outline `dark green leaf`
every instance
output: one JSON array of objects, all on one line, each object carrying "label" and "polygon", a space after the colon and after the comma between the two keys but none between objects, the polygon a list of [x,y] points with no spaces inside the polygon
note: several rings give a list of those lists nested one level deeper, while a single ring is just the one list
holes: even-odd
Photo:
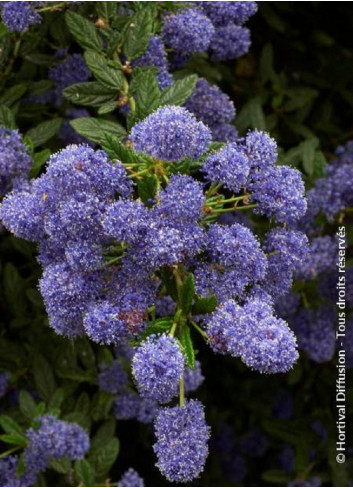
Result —
[{"label": "dark green leaf", "polygon": [[119,139],[123,139],[126,135],[125,129],[118,123],[103,119],[87,117],[74,119],[70,122],[71,126],[81,135],[94,142],[99,143],[104,140],[104,137],[108,134],[112,137]]},{"label": "dark green leaf", "polygon": [[184,313],[184,314],[188,314],[190,312],[193,299],[194,299],[195,291],[195,284],[194,277],[192,273],[190,273],[187,277],[181,289],[181,306]]},{"label": "dark green leaf", "polygon": [[157,186],[158,182],[157,177],[154,175],[145,175],[142,180],[138,181],[138,192],[139,196],[143,202],[147,205],[151,205],[151,199],[153,199],[157,190]]},{"label": "dark green leaf", "polygon": [[131,163],[138,162],[139,155],[134,151],[116,138],[108,134],[105,134],[101,142],[102,148],[107,152],[110,157],[114,159],[118,159],[124,163]]},{"label": "dark green leaf", "polygon": [[198,78],[197,75],[190,75],[177,81],[172,85],[163,91],[161,95],[160,101],[160,105],[181,105],[190,97],[194,90]]},{"label": "dark green leaf", "polygon": [[135,70],[130,86],[130,91],[136,100],[136,110],[135,114],[130,114],[134,116],[134,123],[139,120],[144,118],[152,112],[159,106],[161,93],[156,76],[156,70],[153,68],[144,69],[140,68]]},{"label": "dark green leaf", "polygon": [[49,363],[41,354],[37,354],[34,360],[33,367],[33,373],[35,381],[36,388],[39,394],[44,400],[49,401],[52,395],[56,388],[55,381],[51,365]]},{"label": "dark green leaf", "polygon": [[83,459],[84,460],[77,460],[74,466],[75,478],[78,484],[79,485],[87,487],[91,487],[95,485],[95,478],[94,471],[91,465],[87,460]]},{"label": "dark green leaf", "polygon": [[180,341],[183,349],[183,352],[185,356],[187,365],[190,367],[188,368],[194,369],[195,365],[195,352],[193,346],[190,329],[187,325],[183,325]]},{"label": "dark green leaf", "polygon": [[6,433],[13,435],[24,435],[24,431],[20,425],[12,418],[6,415],[1,415],[0,418],[0,425]]},{"label": "dark green leaf", "polygon": [[9,107],[23,96],[27,89],[27,86],[24,84],[18,84],[13,86],[4,92],[0,97],[0,105],[4,105],[8,107]]},{"label": "dark green leaf", "polygon": [[264,83],[274,78],[275,74],[273,67],[273,48],[271,44],[267,43],[264,47],[261,54],[259,66],[259,69],[262,81]]},{"label": "dark green leaf", "polygon": [[98,17],[104,20],[109,21],[116,14],[117,10],[117,6],[118,2],[116,1],[98,1],[100,2],[96,2],[96,10]]},{"label": "dark green leaf", "polygon": [[143,340],[147,338],[152,334],[156,334],[166,332],[170,330],[172,326],[172,320],[164,320],[154,323],[153,325],[149,326],[143,330],[139,337]]},{"label": "dark green leaf", "polygon": [[87,414],[89,413],[90,405],[90,399],[87,393],[83,391],[77,400],[75,407],[75,411],[85,413],[83,414]]},{"label": "dark green leaf", "polygon": [[31,420],[34,417],[36,408],[36,404],[34,400],[30,394],[27,391],[21,390],[19,396],[19,406],[22,413],[25,417]]},{"label": "dark green leaf", "polygon": [[152,34],[153,24],[153,20],[151,10],[146,7],[135,14],[130,20],[124,31],[123,38],[123,52],[127,59],[131,61],[144,53],[148,46]]},{"label": "dark green leaf", "polygon": [[213,312],[216,308],[217,304],[217,300],[215,296],[211,296],[209,297],[201,298],[197,299],[195,303],[192,308],[192,311],[193,315],[208,314]]},{"label": "dark green leaf", "polygon": [[110,469],[114,463],[118,455],[120,446],[118,438],[112,438],[103,446],[90,457],[90,461],[93,466],[98,477],[103,477]]},{"label": "dark green leaf", "polygon": [[55,136],[60,127],[62,122],[62,118],[57,118],[43,122],[32,128],[26,133],[26,137],[30,138],[32,140],[34,147],[42,145],[50,139]]},{"label": "dark green leaf", "polygon": [[15,129],[16,127],[15,117],[14,114],[11,109],[4,105],[0,105],[0,125],[4,126],[11,129]]},{"label": "dark green leaf", "polygon": [[101,115],[102,115],[113,112],[117,107],[118,105],[116,100],[111,100],[111,101],[106,103],[102,105],[98,108],[98,114]]},{"label": "dark green leaf", "polygon": [[283,471],[274,469],[272,470],[268,470],[262,473],[261,477],[264,481],[269,482],[280,483],[287,482],[288,480],[288,474]]},{"label": "dark green leaf", "polygon": [[110,419],[101,425],[91,441],[91,451],[99,450],[103,446],[105,446],[108,441],[113,438],[115,431],[116,427],[116,423],[115,419]]},{"label": "dark green leaf", "polygon": [[46,149],[34,154],[33,160],[34,160],[33,164],[30,171],[30,178],[34,178],[38,176],[41,170],[41,169],[48,160],[49,159],[51,154],[50,150]]},{"label": "dark green leaf", "polygon": [[122,72],[120,71],[118,67],[114,68],[108,65],[108,63],[104,56],[93,51],[89,51],[85,53],[85,59],[88,66],[98,81],[109,88],[119,91],[123,87],[124,79]]},{"label": "dark green leaf", "polygon": [[67,26],[77,42],[85,49],[91,49],[95,51],[102,51],[102,43],[95,26],[92,22],[86,19],[80,15],[72,11],[67,11],[65,15],[66,21]]},{"label": "dark green leaf", "polygon": [[315,157],[315,151],[318,145],[318,140],[316,139],[310,139],[312,140],[303,141],[305,142],[301,143],[302,151],[303,163],[303,167],[305,171],[308,175],[312,175],[314,171]]},{"label": "dark green leaf", "polygon": [[69,473],[71,469],[71,463],[68,457],[65,457],[61,459],[52,459],[50,465],[51,468],[57,472],[61,474],[69,474]]},{"label": "dark green leaf", "polygon": [[315,179],[320,178],[324,176],[324,170],[327,165],[327,161],[325,156],[321,151],[317,151],[315,152],[314,165],[314,169],[313,176]]},{"label": "dark green leaf", "polygon": [[64,89],[63,92],[64,96],[71,102],[76,104],[95,107],[117,100],[117,94],[116,90],[113,90],[98,82],[85,82],[72,85]]},{"label": "dark green leaf", "polygon": [[48,405],[48,411],[56,410],[60,409],[61,406],[64,398],[64,392],[62,388],[59,388],[55,390],[50,398]]},{"label": "dark green leaf", "polygon": [[15,445],[20,445],[25,446],[27,443],[27,439],[25,435],[23,435],[15,433],[13,434],[8,434],[2,435],[0,436],[0,440],[4,442],[5,443]]}]

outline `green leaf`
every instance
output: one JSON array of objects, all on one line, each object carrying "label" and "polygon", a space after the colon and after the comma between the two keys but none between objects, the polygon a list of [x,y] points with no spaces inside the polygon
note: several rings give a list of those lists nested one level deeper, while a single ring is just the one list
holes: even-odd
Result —
[{"label": "green leaf", "polygon": [[12,418],[6,415],[1,415],[0,418],[0,425],[6,433],[13,435],[18,435],[22,436],[24,435],[24,431],[20,425]]},{"label": "green leaf", "polygon": [[192,308],[192,311],[193,315],[208,314],[213,312],[216,308],[217,304],[217,300],[215,296],[209,296],[211,297],[206,297],[198,298]]},{"label": "green leaf", "polygon": [[64,392],[62,388],[57,388],[53,393],[48,403],[48,411],[56,410],[60,409],[61,406],[64,399]]},{"label": "green leaf", "polygon": [[34,154],[33,161],[34,159],[33,164],[30,171],[30,178],[34,178],[38,176],[42,168],[48,160],[50,157],[51,153],[49,149],[45,149],[41,151]]},{"label": "green leaf", "polygon": [[96,433],[91,441],[91,451],[100,450],[101,446],[105,446],[108,441],[113,438],[115,431],[116,427],[116,423],[115,419],[110,419],[101,425],[98,429]]},{"label": "green leaf", "polygon": [[195,285],[194,276],[191,272],[185,280],[181,289],[181,306],[184,313],[184,314],[188,314],[190,312],[193,299],[194,299],[195,291]]},{"label": "green leaf", "polygon": [[315,151],[318,146],[319,143],[317,139],[310,139],[312,140],[308,140],[301,143],[303,162],[303,167],[305,171],[308,175],[312,175],[314,171],[315,157]]},{"label": "green leaf", "polygon": [[19,396],[19,406],[22,414],[27,418],[31,420],[34,417],[36,408],[36,404],[34,400],[30,394],[27,391],[21,390]]},{"label": "green leaf", "polygon": [[50,139],[55,136],[60,127],[62,123],[62,118],[57,118],[43,122],[32,128],[26,133],[26,137],[30,138],[32,140],[34,147],[42,145]]},{"label": "green leaf", "polygon": [[130,61],[142,55],[146,50],[153,32],[153,24],[152,11],[147,7],[142,9],[132,16],[131,19],[125,29],[123,35],[123,52],[127,59]]},{"label": "green leaf", "polygon": [[102,51],[103,45],[96,28],[94,24],[90,21],[86,19],[82,16],[72,11],[67,11],[65,15],[66,23],[68,28],[75,39],[84,49],[91,49],[95,51]]},{"label": "green leaf", "polygon": [[264,83],[274,78],[275,74],[273,66],[273,61],[274,57],[273,52],[273,48],[270,43],[266,43],[262,51],[259,64],[259,70],[262,81]]},{"label": "green leaf", "polygon": [[117,99],[117,93],[115,89],[114,90],[98,82],[84,82],[82,83],[74,84],[68,87],[63,90],[63,94],[70,102],[81,105],[87,106],[98,107],[109,102],[116,101]]},{"label": "green leaf", "polygon": [[139,336],[140,339],[143,340],[147,338],[152,334],[157,334],[169,331],[171,329],[172,325],[172,320],[163,320],[147,327],[143,331]]},{"label": "green leaf", "polygon": [[98,1],[100,2],[96,2],[96,10],[98,17],[104,20],[108,21],[116,15],[117,11],[117,6],[118,2],[116,1]]},{"label": "green leaf", "polygon": [[289,481],[288,480],[288,474],[283,471],[274,469],[272,470],[268,470],[262,473],[261,477],[264,481],[269,482],[281,483]]},{"label": "green leaf", "polygon": [[108,134],[112,137],[119,139],[123,139],[126,135],[126,131],[121,125],[116,122],[111,121],[103,119],[88,117],[84,117],[75,119],[70,122],[71,126],[81,135],[94,142],[99,143],[104,140],[104,137]]},{"label": "green leaf", "polygon": [[42,399],[49,401],[52,395],[56,388],[54,376],[51,365],[49,363],[41,354],[37,354],[34,360],[33,367],[33,372],[36,388],[38,392]]},{"label": "green leaf", "polygon": [[123,87],[124,79],[122,72],[118,68],[114,68],[108,65],[108,62],[103,55],[97,53],[93,51],[87,51],[84,56],[87,64],[89,68],[92,72],[98,81],[109,88],[119,91]]},{"label": "green leaf", "polygon": [[320,178],[324,176],[324,170],[327,165],[327,161],[325,155],[321,152],[323,151],[317,151],[315,152],[314,165],[314,169],[313,176],[315,179]]},{"label": "green leaf", "polygon": [[52,459],[50,465],[51,468],[57,472],[61,474],[69,474],[69,473],[71,469],[71,463],[68,457],[63,457],[65,458],[57,459]]},{"label": "green leaf", "polygon": [[137,185],[138,189],[138,192],[139,196],[143,202],[147,205],[151,205],[151,199],[153,199],[157,191],[158,185],[158,181],[156,176],[154,175],[145,175],[142,180],[138,181]]},{"label": "green leaf", "polygon": [[93,487],[95,484],[95,478],[94,471],[90,463],[86,459],[76,460],[74,467],[75,477],[78,485],[82,485],[86,487]]},{"label": "green leaf", "polygon": [[12,434],[8,434],[2,435],[0,436],[0,440],[4,442],[5,443],[15,445],[20,445],[25,446],[27,443],[27,439],[25,435],[21,435],[16,433]]},{"label": "green leaf", "polygon": [[123,143],[116,138],[108,134],[105,134],[101,142],[101,146],[107,153],[110,157],[114,159],[118,159],[124,163],[134,163],[139,161],[139,155],[132,149],[128,147]]},{"label": "green leaf", "polygon": [[119,440],[116,438],[112,438],[103,446],[91,456],[89,460],[93,466],[98,477],[102,477],[107,474],[114,463],[118,455],[120,446]]},{"label": "green leaf", "polygon": [[112,100],[102,105],[98,108],[98,113],[99,115],[103,115],[109,113],[113,111],[117,108],[118,105],[116,100]]},{"label": "green leaf", "polygon": [[83,392],[79,397],[75,405],[75,411],[87,414],[89,413],[90,405],[90,399],[87,393],[85,392]]},{"label": "green leaf", "polygon": [[198,79],[197,75],[189,75],[184,78],[177,81],[172,85],[163,91],[161,95],[160,101],[160,105],[181,105],[190,97],[193,92],[196,85]]},{"label": "green leaf", "polygon": [[155,68],[149,68],[145,69],[141,68],[140,69],[136,69],[132,78],[130,86],[130,91],[136,99],[136,110],[133,116],[133,125],[137,121],[143,119],[152,112],[159,106],[161,94],[156,76],[156,72]]},{"label": "green leaf", "polygon": [[237,126],[239,130],[244,131],[248,128],[262,130],[266,130],[265,116],[262,107],[262,101],[260,97],[256,97],[249,100],[242,108],[239,113],[237,117]]},{"label": "green leaf", "polygon": [[15,129],[16,127],[15,116],[11,109],[5,105],[1,105],[0,108],[0,125],[4,126],[11,129]]},{"label": "green leaf", "polygon": [[8,107],[10,106],[18,100],[23,96],[27,89],[27,86],[24,84],[18,84],[13,86],[4,92],[0,97],[0,105],[4,105]]},{"label": "green leaf", "polygon": [[188,368],[194,369],[195,365],[195,352],[193,346],[190,329],[187,325],[183,325],[180,341],[182,346],[183,352],[185,356],[187,365],[190,367]]}]

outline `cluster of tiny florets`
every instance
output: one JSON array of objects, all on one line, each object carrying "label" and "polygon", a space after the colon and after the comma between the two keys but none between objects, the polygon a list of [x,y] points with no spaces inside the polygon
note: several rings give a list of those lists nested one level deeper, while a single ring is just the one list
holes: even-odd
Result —
[{"label": "cluster of tiny florets", "polygon": [[24,189],[28,184],[29,173],[33,162],[28,149],[22,141],[21,135],[18,131],[5,128],[0,126],[0,197],[6,193],[13,189]]},{"label": "cluster of tiny florets", "polygon": [[160,403],[167,403],[176,395],[181,377],[184,369],[184,358],[178,342],[170,336],[164,335],[154,338],[152,334],[137,350],[132,361],[133,374],[139,391],[143,397],[152,399]]},{"label": "cluster of tiny florets", "polygon": [[184,406],[168,407],[161,409],[155,421],[155,435],[157,440],[153,447],[157,457],[157,466],[165,477],[171,482],[187,482],[198,476],[203,469],[208,452],[207,442],[208,442],[210,435],[208,426],[206,425],[203,407],[199,401],[189,400]]},{"label": "cluster of tiny florets", "polygon": [[2,19],[9,31],[14,32],[23,32],[28,28],[33,25],[40,24],[42,19],[40,14],[34,10],[32,5],[38,2],[31,2],[23,1],[15,2],[9,1],[3,3],[2,10]]},{"label": "cluster of tiny florets", "polygon": [[137,471],[132,468],[129,468],[123,475],[119,482],[117,483],[117,487],[144,487],[144,482],[137,472]]},{"label": "cluster of tiny florets", "polygon": [[211,139],[211,135],[209,130],[202,122],[198,122],[194,116],[184,108],[171,106],[167,106],[159,109],[144,120],[133,127],[130,137],[136,151],[141,152],[158,159],[173,162],[177,162],[189,157],[195,159],[199,158],[208,149]]}]

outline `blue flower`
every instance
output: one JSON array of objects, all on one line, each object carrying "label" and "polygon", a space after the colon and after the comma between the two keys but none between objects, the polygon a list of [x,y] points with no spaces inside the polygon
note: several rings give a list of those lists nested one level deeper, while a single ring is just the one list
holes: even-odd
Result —
[{"label": "blue flower", "polygon": [[191,481],[198,476],[203,469],[208,452],[208,448],[207,444],[210,436],[210,431],[205,421],[204,409],[200,401],[188,400],[184,406],[168,407],[161,409],[155,421],[155,435],[157,440],[153,447],[157,457],[157,466],[161,472],[169,481],[178,483]]},{"label": "blue flower", "polygon": [[138,347],[132,361],[133,374],[139,391],[142,397],[146,397],[161,403],[169,402],[177,393],[179,382],[182,376],[184,368],[184,358],[177,340],[165,334],[158,337],[151,336]]},{"label": "blue flower", "polygon": [[141,122],[137,123],[132,129],[130,137],[137,151],[165,161],[177,162],[189,157],[196,159],[206,152],[211,141],[211,134],[208,128],[202,122],[198,122],[192,113],[181,107],[171,106],[166,106],[160,108]]},{"label": "blue flower", "polygon": [[212,1],[202,2],[197,2],[197,7],[201,9],[210,19],[215,26],[223,26],[232,22],[238,25],[242,25],[252,16],[257,12],[257,5],[255,1],[230,1],[226,2]]},{"label": "blue flower", "polygon": [[166,46],[180,52],[188,54],[194,53],[205,52],[208,48],[212,37],[214,33],[214,27],[211,21],[196,8],[185,9],[173,15],[165,16],[162,31],[162,36]]},{"label": "blue flower", "polygon": [[14,32],[21,32],[25,30],[32,25],[40,24],[42,19],[39,13],[32,8],[31,3],[36,3],[34,2],[21,1],[17,2],[9,1],[4,3],[2,9],[2,19],[9,31]]},{"label": "blue flower", "polygon": [[144,487],[144,482],[142,478],[139,475],[135,469],[129,468],[123,475],[119,482],[117,483],[117,487]]},{"label": "blue flower", "polygon": [[210,44],[211,60],[216,61],[233,60],[247,53],[251,45],[250,32],[248,28],[239,26],[232,23],[225,26],[217,27]]}]

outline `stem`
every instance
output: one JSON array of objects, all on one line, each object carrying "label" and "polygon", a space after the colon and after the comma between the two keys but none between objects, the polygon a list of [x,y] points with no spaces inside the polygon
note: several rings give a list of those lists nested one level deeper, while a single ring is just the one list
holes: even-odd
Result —
[{"label": "stem", "polygon": [[136,104],[135,100],[131,95],[130,97],[129,95],[128,100],[130,107],[132,113],[136,112]]},{"label": "stem", "polygon": [[234,208],[233,210],[238,211],[243,210],[252,209],[257,207],[257,204],[251,204],[247,205],[239,207]]},{"label": "stem", "polygon": [[1,454],[0,455],[0,459],[5,457],[14,452],[21,449],[22,448],[26,448],[23,446],[19,446],[21,445],[14,447]]},{"label": "stem", "polygon": [[228,198],[230,199],[217,200],[209,202],[206,202],[207,207],[208,206],[219,205],[221,204],[235,202],[243,200],[250,197],[250,194],[244,194],[246,195],[236,197]]},{"label": "stem", "polygon": [[172,337],[174,337],[175,332],[178,325],[178,323],[176,322],[174,322],[170,331],[169,334]]},{"label": "stem", "polygon": [[60,2],[60,3],[50,6],[44,7],[40,9],[37,10],[37,12],[41,13],[47,11],[52,11],[60,8],[66,6],[66,3],[68,2]]},{"label": "stem", "polygon": [[108,266],[117,262],[123,258],[122,256],[117,256],[119,257],[115,257],[110,260],[109,260],[103,264],[105,265],[103,266]]},{"label": "stem", "polygon": [[206,193],[206,197],[208,197],[212,195],[217,192],[218,189],[221,188],[222,184],[214,184],[216,185],[212,185],[208,191]]},{"label": "stem", "polygon": [[185,404],[185,392],[184,379],[183,376],[180,380],[179,385],[179,403],[180,407],[183,407]]},{"label": "stem", "polygon": [[191,323],[200,334],[206,339],[208,339],[208,335],[207,334],[195,321],[192,320],[190,321]]}]

